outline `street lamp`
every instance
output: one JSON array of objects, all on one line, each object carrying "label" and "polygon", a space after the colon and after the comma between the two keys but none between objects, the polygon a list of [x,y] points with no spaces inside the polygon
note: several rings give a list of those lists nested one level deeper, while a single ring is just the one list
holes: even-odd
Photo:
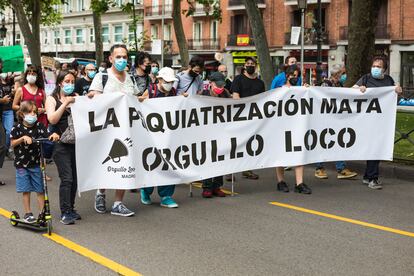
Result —
[{"label": "street lamp", "polygon": [[304,82],[304,39],[304,33],[305,27],[304,29],[305,17],[305,11],[307,7],[307,0],[298,0],[297,3],[298,7],[301,11],[301,77],[302,85]]}]

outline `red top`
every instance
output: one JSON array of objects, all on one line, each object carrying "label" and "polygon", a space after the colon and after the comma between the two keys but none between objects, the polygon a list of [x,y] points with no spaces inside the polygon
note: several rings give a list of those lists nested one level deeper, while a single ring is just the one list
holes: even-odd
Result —
[{"label": "red top", "polygon": [[[22,88],[22,101],[31,101],[35,102],[37,108],[44,108],[43,101],[46,95],[45,94],[44,90],[40,88],[37,89],[36,94],[36,95],[31,94],[26,88],[24,85]],[[48,125],[47,114],[43,113],[38,116],[38,121],[40,122],[47,127]]]}]

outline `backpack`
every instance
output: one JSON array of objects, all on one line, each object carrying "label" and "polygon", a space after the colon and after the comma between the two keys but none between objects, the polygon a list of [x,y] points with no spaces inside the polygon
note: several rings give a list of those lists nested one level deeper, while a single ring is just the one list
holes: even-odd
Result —
[{"label": "backpack", "polygon": [[[108,73],[106,68],[105,70],[101,72],[102,74],[102,91],[103,91],[106,84],[108,80]],[[134,77],[131,74],[127,73],[127,75],[129,75],[132,81],[134,86],[136,86],[136,82]]]}]

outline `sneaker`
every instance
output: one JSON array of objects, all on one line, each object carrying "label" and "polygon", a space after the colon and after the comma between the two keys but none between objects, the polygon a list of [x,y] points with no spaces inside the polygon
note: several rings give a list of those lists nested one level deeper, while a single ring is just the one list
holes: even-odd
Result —
[{"label": "sneaker", "polygon": [[207,189],[203,189],[202,196],[204,198],[212,198],[213,196],[213,194],[211,190]]},{"label": "sneaker", "polygon": [[140,189],[141,199],[141,203],[145,205],[151,205],[152,203],[150,196],[150,195],[147,194],[144,189]]},{"label": "sneaker", "polygon": [[259,176],[251,171],[246,171],[242,173],[242,174],[244,178],[256,180],[259,179]]},{"label": "sneaker", "polygon": [[60,222],[65,225],[68,225],[75,224],[75,220],[71,214],[72,213],[66,212],[68,213],[64,213],[61,215],[61,219]]},{"label": "sneaker", "polygon": [[349,170],[350,169],[343,169],[342,171],[338,172],[337,177],[339,179],[349,179],[354,177],[357,176],[357,173]]},{"label": "sneaker", "polygon": [[227,195],[219,188],[217,188],[213,190],[212,193],[214,196],[219,197],[224,197]]},{"label": "sneaker", "polygon": [[106,205],[105,194],[96,194],[95,199],[95,208],[96,212],[101,213],[105,213],[106,211]]},{"label": "sneaker", "polygon": [[135,215],[135,213],[129,210],[123,203],[119,203],[117,206],[113,206],[111,212],[112,215],[115,215],[119,216],[128,217]]},{"label": "sneaker", "polygon": [[282,181],[278,183],[277,184],[277,190],[283,192],[287,192],[285,193],[289,192],[289,188],[287,184],[285,183],[287,182]]},{"label": "sneaker", "polygon": [[367,185],[371,182],[370,181],[368,178],[364,177],[362,181],[363,184]]},{"label": "sneaker", "polygon": [[328,177],[328,176],[325,169],[323,168],[319,168],[321,169],[316,169],[315,172],[315,177],[321,179],[327,179]]},{"label": "sneaker", "polygon": [[370,181],[368,185],[369,188],[374,189],[382,189],[382,184],[376,179],[374,179]]},{"label": "sneaker", "polygon": [[301,183],[301,184],[295,186],[294,190],[296,193],[311,194],[312,192],[311,188],[306,185],[305,183]]},{"label": "sneaker", "polygon": [[24,216],[24,222],[32,224],[36,222],[37,221],[35,217],[34,217],[32,213],[26,213]]},{"label": "sneaker", "polygon": [[160,204],[162,207],[173,208],[177,208],[178,206],[178,205],[174,200],[174,199],[169,196],[165,196],[167,197],[163,197]]},{"label": "sneaker", "polygon": [[236,181],[236,179],[234,175],[235,174],[227,174],[229,175],[225,175],[225,180],[231,182],[232,181]]},{"label": "sneaker", "polygon": [[3,186],[7,184],[3,181],[0,181],[0,186]]},{"label": "sneaker", "polygon": [[72,217],[76,220],[81,220],[81,216],[79,215],[75,209],[73,209],[71,213]]}]

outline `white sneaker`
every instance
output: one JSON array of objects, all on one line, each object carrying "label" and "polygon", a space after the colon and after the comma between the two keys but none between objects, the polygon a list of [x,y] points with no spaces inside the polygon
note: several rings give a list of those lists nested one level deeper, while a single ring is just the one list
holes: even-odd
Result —
[{"label": "white sneaker", "polygon": [[369,188],[374,189],[382,189],[382,184],[376,179],[374,179],[370,181],[368,185]]}]

